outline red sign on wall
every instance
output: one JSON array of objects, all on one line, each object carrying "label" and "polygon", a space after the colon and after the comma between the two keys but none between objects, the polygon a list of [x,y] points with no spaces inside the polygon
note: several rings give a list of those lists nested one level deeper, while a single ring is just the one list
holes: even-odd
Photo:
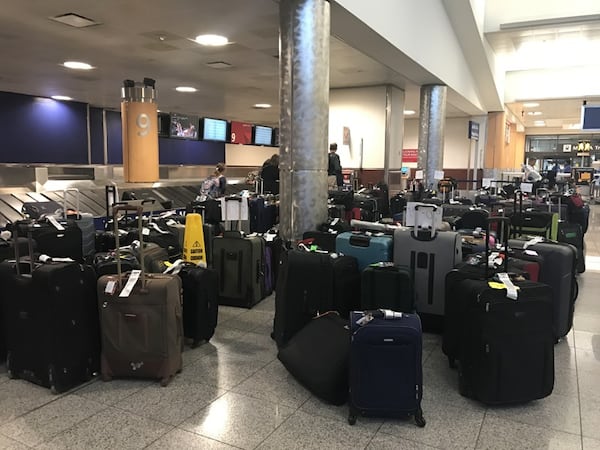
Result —
[{"label": "red sign on wall", "polygon": [[402,154],[402,163],[417,163],[418,161],[418,149],[403,149]]}]

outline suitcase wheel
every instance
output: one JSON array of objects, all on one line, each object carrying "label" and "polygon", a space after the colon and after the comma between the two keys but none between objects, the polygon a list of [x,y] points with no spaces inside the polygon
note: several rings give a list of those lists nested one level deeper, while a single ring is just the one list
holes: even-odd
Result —
[{"label": "suitcase wheel", "polygon": [[450,368],[454,369],[458,366],[456,366],[456,361],[454,357],[448,356],[448,363]]},{"label": "suitcase wheel", "polygon": [[415,420],[416,425],[421,428],[424,427],[425,427],[426,423],[425,418],[424,420],[422,409],[419,407],[415,414],[414,418]]},{"label": "suitcase wheel", "polygon": [[10,351],[7,355],[6,361],[7,375],[9,379],[17,379],[18,377],[16,373],[12,370],[11,365],[11,354]]},{"label": "suitcase wheel", "polygon": [[173,380],[174,376],[175,375],[170,375],[166,377],[165,377],[160,380],[160,385],[163,387],[169,386],[167,385]]},{"label": "suitcase wheel", "polygon": [[106,374],[102,374],[101,377],[102,381],[107,382],[112,381],[112,377],[110,375]]},{"label": "suitcase wheel", "polygon": [[357,420],[357,416],[355,414],[351,413],[350,413],[348,417],[348,423],[351,425],[355,425],[355,424]]}]

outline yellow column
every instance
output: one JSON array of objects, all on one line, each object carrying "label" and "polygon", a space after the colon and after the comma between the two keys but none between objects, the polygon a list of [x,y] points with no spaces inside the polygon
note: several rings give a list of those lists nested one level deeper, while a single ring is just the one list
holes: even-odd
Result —
[{"label": "yellow column", "polygon": [[125,80],[122,90],[121,115],[122,121],[122,140],[124,177],[126,182],[154,182],[159,180],[159,162],[156,93],[153,80],[145,79],[143,83],[137,83],[130,80]]}]

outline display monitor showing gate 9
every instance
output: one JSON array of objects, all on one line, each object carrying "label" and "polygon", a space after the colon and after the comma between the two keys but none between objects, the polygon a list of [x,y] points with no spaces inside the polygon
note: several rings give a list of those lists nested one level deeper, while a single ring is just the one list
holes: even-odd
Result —
[{"label": "display monitor showing gate 9", "polygon": [[254,128],[254,136],[253,143],[256,145],[268,145],[268,146],[272,145],[273,135],[273,129],[274,128],[260,125],[256,125]]},{"label": "display monitor showing gate 9", "polygon": [[203,121],[202,139],[212,141],[225,142],[227,139],[227,122],[226,120],[210,118],[204,118]]}]

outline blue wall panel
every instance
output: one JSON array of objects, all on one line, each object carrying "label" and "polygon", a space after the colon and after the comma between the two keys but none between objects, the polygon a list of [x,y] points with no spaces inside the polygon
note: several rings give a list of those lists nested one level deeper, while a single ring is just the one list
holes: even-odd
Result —
[{"label": "blue wall panel", "polygon": [[63,163],[88,164],[87,113],[87,107],[85,103],[56,101],[51,99],[4,92],[0,92],[0,162],[9,163]]},{"label": "blue wall panel", "polygon": [[90,133],[91,155],[91,164],[104,164],[104,147],[103,124],[103,110],[100,108],[90,107]]},{"label": "blue wall panel", "polygon": [[106,110],[106,117],[107,141],[107,152],[108,164],[123,164],[122,145],[122,126],[120,112]]}]

